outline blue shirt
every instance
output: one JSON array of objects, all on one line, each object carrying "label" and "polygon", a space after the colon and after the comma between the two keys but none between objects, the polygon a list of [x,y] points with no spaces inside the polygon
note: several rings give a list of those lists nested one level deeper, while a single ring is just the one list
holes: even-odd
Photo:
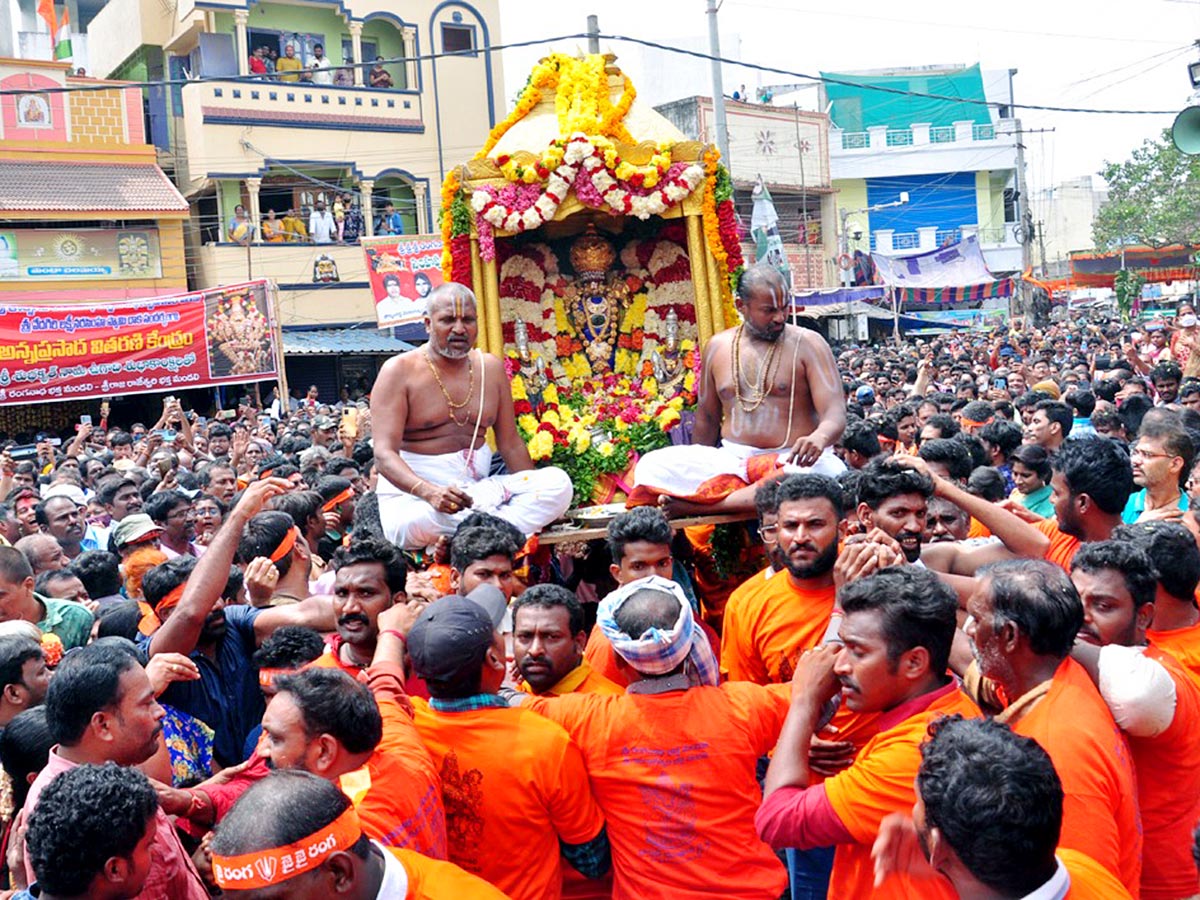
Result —
[{"label": "blue shirt", "polygon": [[[159,700],[201,720],[215,731],[214,755],[223,768],[245,760],[243,749],[247,736],[261,721],[266,706],[252,658],[257,646],[253,623],[262,610],[240,605],[225,607],[226,633],[217,646],[215,662],[198,650],[189,655],[198,666],[201,678],[196,681],[172,683]],[[138,637],[143,644],[149,644],[149,638]]]},{"label": "blue shirt", "polygon": [[[1147,493],[1148,489],[1144,488],[1130,496],[1122,515],[1122,522],[1127,523],[1135,523],[1146,509]],[[1187,511],[1189,507],[1188,495],[1181,491],[1177,505],[1179,509]]]}]

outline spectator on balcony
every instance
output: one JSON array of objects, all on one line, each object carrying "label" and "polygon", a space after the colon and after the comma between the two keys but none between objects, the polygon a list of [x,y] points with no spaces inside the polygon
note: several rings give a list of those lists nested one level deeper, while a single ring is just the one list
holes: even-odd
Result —
[{"label": "spectator on balcony", "polygon": [[349,195],[335,194],[332,206],[332,211],[335,224],[336,238],[336,243],[342,243],[344,239],[345,212],[349,204]]},{"label": "spectator on balcony", "polygon": [[300,72],[303,67],[301,61],[295,57],[295,48],[293,44],[289,44],[285,47],[284,56],[277,61],[276,68],[279,81],[294,83],[300,80]]},{"label": "spectator on balcony", "polygon": [[277,219],[274,209],[269,209],[267,215],[264,219],[261,226],[261,232],[263,241],[273,243],[284,242],[285,238],[285,234],[283,222]]},{"label": "spectator on balcony", "polygon": [[267,68],[269,77],[273,80],[275,80],[277,70],[278,56],[277,50],[268,47],[264,47],[264,63]]},{"label": "spectator on balcony", "polygon": [[364,218],[356,200],[350,195],[346,195],[346,207],[343,234],[344,243],[355,243],[364,230]]},{"label": "spectator on balcony", "polygon": [[308,230],[302,217],[297,215],[295,209],[289,208],[281,221],[285,242],[308,242]]},{"label": "spectator on balcony", "polygon": [[264,48],[260,47],[256,47],[252,52],[249,61],[249,73],[254,76],[261,77],[266,77],[267,69],[264,59]]},{"label": "spectator on balcony", "polygon": [[234,215],[228,224],[227,233],[230,241],[244,245],[250,244],[254,234],[254,226],[250,221],[243,205],[239,204],[235,208]]},{"label": "spectator on balcony", "polygon": [[354,74],[352,66],[343,66],[335,69],[333,73],[333,85],[343,87],[354,87]]},{"label": "spectator on balcony", "polygon": [[395,85],[389,72],[384,68],[383,63],[384,57],[377,55],[375,63],[369,74],[369,86],[373,88],[379,88],[390,89]]},{"label": "spectator on balcony", "polygon": [[395,210],[393,203],[387,202],[384,212],[380,218],[376,229],[376,233],[382,235],[400,235],[404,233],[402,216]]},{"label": "spectator on balcony", "polygon": [[328,244],[333,243],[337,232],[336,224],[333,215],[327,210],[323,200],[318,200],[309,219],[308,230],[313,242],[319,244]]},{"label": "spectator on balcony", "polygon": [[[333,84],[333,77],[330,60],[325,54],[323,45],[318,43],[313,46],[314,59],[309,65],[311,81],[315,84],[329,86]],[[313,230],[310,224],[310,232]]]}]

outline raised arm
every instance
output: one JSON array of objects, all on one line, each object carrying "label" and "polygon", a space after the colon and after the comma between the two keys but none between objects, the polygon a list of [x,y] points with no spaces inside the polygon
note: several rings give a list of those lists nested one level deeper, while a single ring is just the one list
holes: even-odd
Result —
[{"label": "raised arm", "polygon": [[202,628],[228,580],[230,571],[242,533],[250,519],[261,510],[267,499],[286,492],[291,486],[288,480],[273,478],[254,482],[246,489],[189,577],[179,603],[151,638],[149,655],[167,652],[188,654],[194,650]]}]

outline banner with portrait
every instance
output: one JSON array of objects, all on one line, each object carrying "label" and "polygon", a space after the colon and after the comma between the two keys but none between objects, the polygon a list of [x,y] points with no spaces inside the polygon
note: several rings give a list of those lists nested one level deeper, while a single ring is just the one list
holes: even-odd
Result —
[{"label": "banner with portrait", "polygon": [[426,311],[426,298],[432,290],[442,284],[442,242],[440,236],[421,235],[405,236],[388,235],[361,239],[379,327],[384,328],[420,323]]},{"label": "banner with portrait", "polygon": [[53,402],[58,400],[106,397],[277,379],[281,356],[275,337],[275,315],[267,280],[258,281],[174,296],[92,305],[32,306],[0,303],[0,405]]}]

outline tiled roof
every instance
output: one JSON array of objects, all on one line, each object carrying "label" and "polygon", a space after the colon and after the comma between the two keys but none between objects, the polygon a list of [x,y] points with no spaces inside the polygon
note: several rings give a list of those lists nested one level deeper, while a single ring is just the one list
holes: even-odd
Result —
[{"label": "tiled roof", "polygon": [[396,354],[414,349],[414,345],[391,337],[387,331],[368,326],[356,328],[313,329],[300,331],[285,330],[283,334],[284,355]]},{"label": "tiled roof", "polygon": [[6,211],[37,212],[187,212],[188,203],[159,167],[153,164],[128,165],[84,162],[0,160],[0,214]]}]

